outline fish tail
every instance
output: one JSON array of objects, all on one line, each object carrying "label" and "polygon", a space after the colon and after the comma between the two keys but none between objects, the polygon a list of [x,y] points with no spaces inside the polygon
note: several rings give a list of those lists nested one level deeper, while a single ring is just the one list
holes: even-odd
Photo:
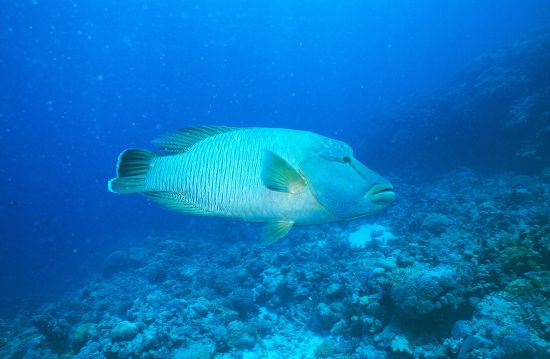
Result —
[{"label": "fish tail", "polygon": [[147,173],[151,166],[151,161],[159,155],[149,151],[140,149],[128,149],[119,154],[116,171],[118,176],[108,181],[108,188],[110,192],[121,194],[129,194],[147,191],[146,182]]}]

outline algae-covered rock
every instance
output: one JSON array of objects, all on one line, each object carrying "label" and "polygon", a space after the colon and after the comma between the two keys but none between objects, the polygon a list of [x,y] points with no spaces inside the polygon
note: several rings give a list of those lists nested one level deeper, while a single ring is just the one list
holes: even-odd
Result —
[{"label": "algae-covered rock", "polygon": [[334,324],[335,324],[341,319],[340,315],[331,309],[331,307],[324,303],[319,303],[317,306],[314,317],[313,328],[314,329],[322,332],[331,330]]},{"label": "algae-covered rock", "polygon": [[256,295],[254,291],[250,289],[239,289],[234,291],[230,296],[230,300],[232,305],[232,309],[239,313],[239,315],[244,316],[257,312],[257,307],[255,303],[256,299]]},{"label": "algae-covered rock", "polygon": [[467,337],[473,335],[474,331],[474,328],[471,322],[472,321],[463,320],[459,320],[454,323],[454,324],[451,331],[451,334],[453,338],[462,340]]},{"label": "algae-covered rock", "polygon": [[133,339],[138,334],[140,330],[140,326],[138,324],[126,321],[122,321],[115,326],[111,332],[110,337],[113,342],[125,341]]},{"label": "algae-covered rock", "polygon": [[445,232],[447,228],[451,225],[451,220],[445,215],[441,213],[429,213],[424,219],[422,223],[422,227],[427,231],[431,233],[436,235],[440,235]]},{"label": "algae-covered rock", "polygon": [[72,345],[76,352],[77,351],[83,347],[90,337],[90,332],[94,329],[95,325],[94,323],[81,323],[75,330],[72,337]]},{"label": "algae-covered rock", "polygon": [[532,284],[528,280],[520,278],[515,280],[511,282],[505,287],[505,291],[511,294],[513,294],[519,296],[530,296],[535,294],[535,289]]},{"label": "algae-covered rock", "polygon": [[257,335],[256,330],[250,326],[240,321],[236,320],[229,323],[227,327],[227,343],[230,347],[237,348],[249,348],[253,347],[256,341]]},{"label": "algae-covered rock", "polygon": [[333,355],[334,351],[334,350],[333,346],[331,342],[327,340],[325,340],[316,348],[314,354],[316,358],[329,358]]},{"label": "algae-covered rock", "polygon": [[393,285],[390,292],[391,298],[395,305],[397,316],[412,318],[425,318],[435,312],[445,309],[456,311],[461,303],[466,302],[466,285],[470,280],[470,276],[466,273],[462,273],[448,266],[440,266],[419,271],[405,282],[396,281]]},{"label": "algae-covered rock", "polygon": [[475,336],[480,338],[483,342],[483,347],[486,352],[485,357],[506,358],[547,358],[542,354],[550,349],[542,329],[543,325],[540,314],[546,312],[547,308],[541,303],[536,305],[538,296],[530,297],[522,297],[513,296],[503,291],[487,296],[476,305],[473,322],[477,332]]},{"label": "algae-covered rock", "polygon": [[412,354],[412,351],[410,347],[408,339],[405,336],[401,335],[396,335],[392,340],[390,344],[391,348],[391,350],[395,353],[407,353]]},{"label": "algae-covered rock", "polygon": [[46,339],[47,346],[58,353],[62,353],[68,350],[70,325],[65,318],[59,318],[53,313],[46,313],[32,317],[33,324]]},{"label": "algae-covered rock", "polygon": [[530,279],[530,283],[538,290],[544,293],[550,293],[550,271],[536,271],[532,272],[528,272],[524,274],[524,275]]},{"label": "algae-covered rock", "polygon": [[519,274],[523,274],[524,272],[541,270],[538,262],[541,257],[539,253],[530,248],[523,246],[511,246],[506,248],[501,252],[500,261],[505,270]]},{"label": "algae-covered rock", "polygon": [[207,299],[203,297],[198,297],[195,301],[191,306],[191,308],[197,315],[201,316],[205,316],[208,314],[209,310],[210,303]]}]

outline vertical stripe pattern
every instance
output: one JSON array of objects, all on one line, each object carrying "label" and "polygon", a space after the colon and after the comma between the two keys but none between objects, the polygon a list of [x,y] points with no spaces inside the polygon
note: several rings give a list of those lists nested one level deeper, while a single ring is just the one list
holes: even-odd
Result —
[{"label": "vertical stripe pattern", "polygon": [[199,208],[216,215],[254,220],[261,220],[284,217],[284,211],[306,211],[311,206],[312,194],[307,192],[301,196],[291,197],[287,194],[268,190],[263,184],[261,178],[263,154],[267,150],[272,151],[283,158],[294,167],[307,155],[308,146],[324,138],[308,132],[278,129],[247,128],[219,134],[206,138],[190,147],[186,152],[158,157],[153,160],[147,176],[146,185],[149,191],[165,191],[178,193],[190,203]]}]

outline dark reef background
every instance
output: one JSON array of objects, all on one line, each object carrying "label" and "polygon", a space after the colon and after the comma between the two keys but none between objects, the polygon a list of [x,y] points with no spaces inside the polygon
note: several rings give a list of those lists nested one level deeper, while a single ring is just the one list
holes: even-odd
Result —
[{"label": "dark reef background", "polygon": [[[0,170],[0,319],[0,355],[18,357],[67,356],[100,352],[107,357],[171,357],[196,345],[217,358],[243,355],[243,351],[266,352],[265,339],[284,342],[303,327],[330,340],[311,344],[329,357],[382,357],[386,354],[408,357],[526,356],[547,357],[550,320],[536,311],[520,316],[515,304],[537,309],[548,295],[550,140],[550,2],[541,0],[511,1],[346,1],[226,1],[222,2],[166,1],[30,1],[0,2],[0,140],[3,161]],[[106,181],[113,176],[117,153],[128,147],[152,148],[151,139],[175,129],[202,124],[285,127],[309,130],[346,141],[364,163],[393,180],[399,196],[393,209],[360,222],[298,230],[287,242],[268,249],[256,248],[258,226],[234,221],[187,217],[161,210],[139,197],[119,197],[107,192]],[[348,236],[366,222],[384,225],[370,235],[375,246],[357,250],[346,245]],[[428,323],[433,313],[448,319],[420,335],[402,322]],[[424,302],[412,303],[409,285],[434,289]],[[264,309],[289,322],[256,323],[253,318]],[[216,325],[199,321],[200,316],[228,316]],[[240,278],[235,288],[223,287],[221,278]],[[160,308],[178,315],[159,321]],[[527,291],[532,294],[527,300],[507,297]],[[498,331],[514,322],[523,323],[521,328]],[[192,286],[179,288],[169,281],[184,283],[192,278]],[[369,257],[387,259],[384,263],[366,261]],[[231,337],[250,334],[243,343]],[[165,332],[170,327],[179,326],[180,333]],[[359,278],[352,265],[364,267]],[[5,338],[20,334],[20,343]],[[347,282],[346,290],[330,286]],[[207,270],[212,255],[216,266]],[[510,322],[491,322],[497,316]],[[368,296],[374,307],[365,308]],[[428,283],[415,283],[423,275]],[[341,276],[324,278],[342,270]]]}]

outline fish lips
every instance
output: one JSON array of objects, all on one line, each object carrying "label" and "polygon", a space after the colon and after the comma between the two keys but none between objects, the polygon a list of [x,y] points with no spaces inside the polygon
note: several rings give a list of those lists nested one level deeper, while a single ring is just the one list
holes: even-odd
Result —
[{"label": "fish lips", "polygon": [[354,170],[366,181],[371,183],[376,182],[366,191],[365,197],[375,204],[384,207],[390,204],[395,198],[394,188],[392,184],[384,178],[368,168],[359,161],[355,160],[348,162]]},{"label": "fish lips", "polygon": [[378,205],[389,205],[395,198],[395,194],[393,190],[393,186],[390,182],[381,183],[375,184],[368,190],[365,196],[369,199],[374,203]]}]

